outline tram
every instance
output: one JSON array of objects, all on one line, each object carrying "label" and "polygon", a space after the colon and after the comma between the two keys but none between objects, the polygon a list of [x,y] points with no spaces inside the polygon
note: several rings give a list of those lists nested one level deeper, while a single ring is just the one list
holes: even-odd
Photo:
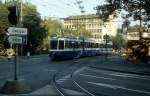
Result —
[{"label": "tram", "polygon": [[51,36],[50,43],[49,55],[50,59],[55,60],[70,59],[84,57],[90,56],[94,56],[107,53],[111,54],[113,49],[112,48],[112,43],[108,43],[107,45],[103,43],[97,42],[95,40],[87,39],[81,37],[69,36],[70,37],[53,36],[52,38]]}]

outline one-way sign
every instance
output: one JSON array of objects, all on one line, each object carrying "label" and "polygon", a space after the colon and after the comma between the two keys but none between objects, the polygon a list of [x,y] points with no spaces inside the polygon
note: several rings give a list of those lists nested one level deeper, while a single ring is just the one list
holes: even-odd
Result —
[{"label": "one-way sign", "polygon": [[9,35],[27,35],[27,28],[19,28],[13,27],[9,27],[8,30]]},{"label": "one-way sign", "polygon": [[9,36],[8,41],[13,44],[22,44],[22,37],[16,36]]}]

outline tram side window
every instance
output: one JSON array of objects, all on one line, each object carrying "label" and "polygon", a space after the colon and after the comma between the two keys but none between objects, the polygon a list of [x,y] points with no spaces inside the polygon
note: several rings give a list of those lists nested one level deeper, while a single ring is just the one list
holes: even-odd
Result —
[{"label": "tram side window", "polygon": [[77,41],[75,41],[74,46],[75,48],[79,48],[79,45]]},{"label": "tram side window", "polygon": [[57,43],[59,42],[55,41],[51,41],[51,45],[50,48],[53,49],[57,49]]},{"label": "tram side window", "polygon": [[99,46],[99,44],[97,42],[95,45],[95,48],[98,48]]},{"label": "tram side window", "polygon": [[59,42],[59,49],[64,49],[64,42],[65,41],[61,40]]},{"label": "tram side window", "polygon": [[69,41],[65,41],[65,48],[69,48]]}]

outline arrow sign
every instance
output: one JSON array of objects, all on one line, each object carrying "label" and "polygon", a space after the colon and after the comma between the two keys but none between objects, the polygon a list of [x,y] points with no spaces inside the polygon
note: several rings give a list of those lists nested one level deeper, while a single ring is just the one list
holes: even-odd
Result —
[{"label": "arrow sign", "polygon": [[13,27],[9,27],[8,30],[9,35],[27,35],[27,28],[19,28]]},{"label": "arrow sign", "polygon": [[9,36],[8,41],[13,44],[22,44],[22,37],[16,36]]}]

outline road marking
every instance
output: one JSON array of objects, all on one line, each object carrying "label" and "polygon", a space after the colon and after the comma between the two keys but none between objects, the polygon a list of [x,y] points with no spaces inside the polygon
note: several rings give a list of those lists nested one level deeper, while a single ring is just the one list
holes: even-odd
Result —
[{"label": "road marking", "polygon": [[126,78],[133,78],[145,80],[150,80],[150,78],[147,76],[143,76],[135,74],[122,73],[110,71],[99,70],[93,69],[88,69],[90,68],[86,69],[87,70],[98,72],[100,72],[104,74],[109,75],[121,77]]},{"label": "road marking", "polygon": [[113,85],[106,84],[100,83],[91,82],[87,82],[87,83],[96,85],[106,87],[114,89],[117,89],[117,87]]},{"label": "road marking", "polygon": [[110,84],[99,83],[91,82],[87,82],[87,83],[96,85],[110,88],[115,89],[121,89],[130,91],[139,92],[137,93],[142,93],[150,95],[150,92],[146,91],[139,90],[127,88],[123,86],[119,86]]},{"label": "road marking", "polygon": [[88,67],[83,67],[78,70],[74,72],[74,76],[75,75],[86,69]]},{"label": "road marking", "polygon": [[65,81],[63,80],[64,81],[59,80],[57,81],[56,82],[60,84],[61,83]]},{"label": "road marking", "polygon": [[64,90],[62,91],[66,91],[64,92],[68,94],[67,95],[82,96],[87,94],[74,90],[62,88]]},{"label": "road marking", "polygon": [[95,78],[102,79],[113,80],[117,80],[112,78],[101,77],[90,75],[84,74],[80,74],[78,75],[85,76]]},{"label": "road marking", "polygon": [[100,70],[88,68],[86,70],[97,72],[107,72],[109,71]]},{"label": "road marking", "polygon": [[118,73],[110,73],[112,74],[107,74],[109,75],[121,77],[128,78],[132,78],[145,80],[150,80],[150,78],[149,78],[146,76],[142,76],[130,74],[126,74]]},{"label": "road marking", "polygon": [[61,78],[56,81],[57,83],[61,83],[69,79],[70,78],[70,74],[68,75],[67,75]]}]

